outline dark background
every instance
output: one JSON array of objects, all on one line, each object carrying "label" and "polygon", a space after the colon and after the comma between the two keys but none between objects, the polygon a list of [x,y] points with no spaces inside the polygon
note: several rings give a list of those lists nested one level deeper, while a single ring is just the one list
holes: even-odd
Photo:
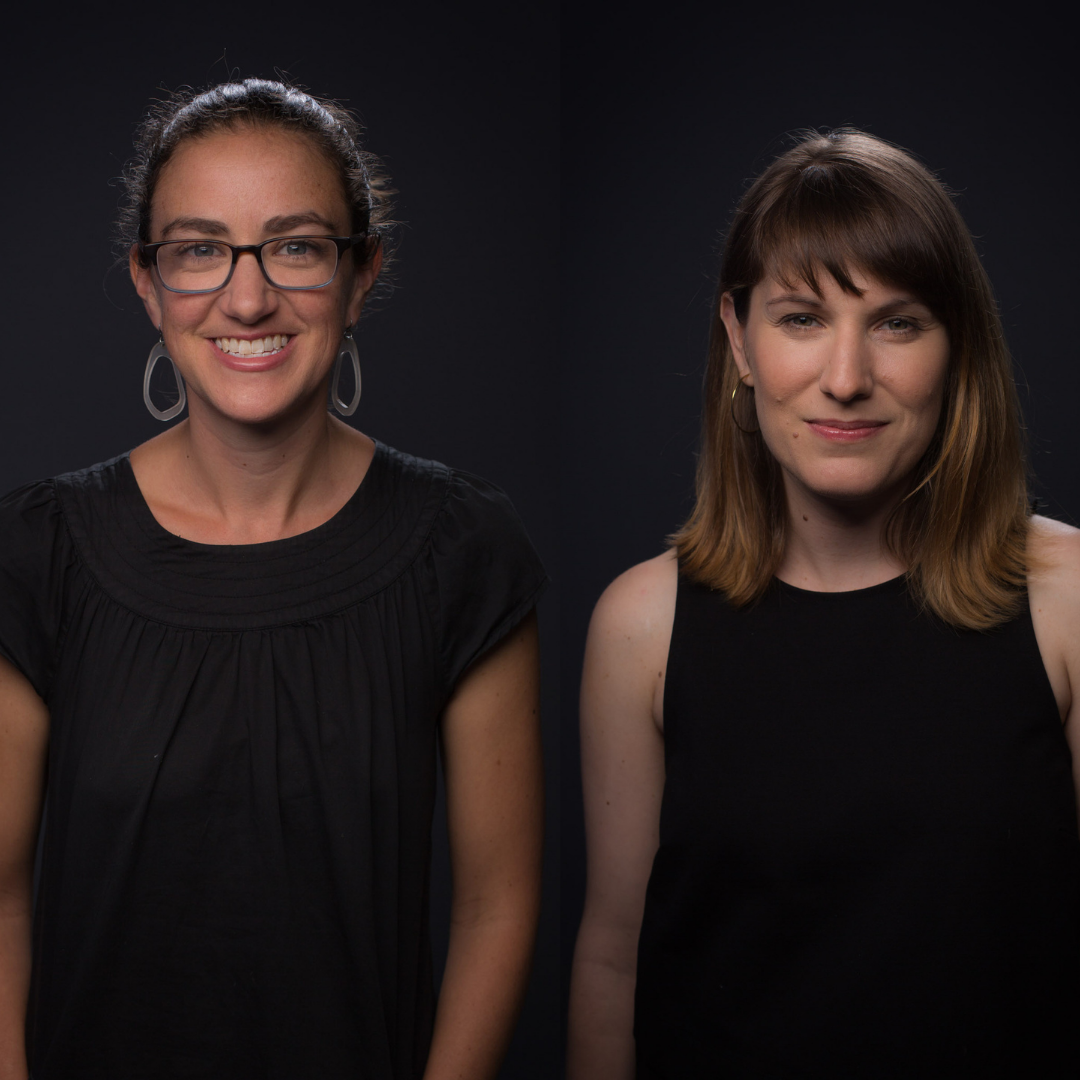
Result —
[{"label": "dark background", "polygon": [[[547,1080],[559,1071],[557,717],[558,539],[556,529],[554,365],[557,361],[558,125],[557,9],[551,4],[522,9],[509,20],[491,5],[168,4],[86,6],[62,18],[54,11],[5,27],[2,128],[4,201],[8,216],[3,264],[4,341],[0,398],[0,490],[112,457],[162,430],[142,405],[141,382],[147,354],[157,337],[128,281],[126,267],[114,267],[109,239],[120,190],[113,183],[130,151],[132,131],[158,90],[285,71],[317,94],[338,98],[362,114],[369,148],[382,156],[399,191],[400,241],[394,294],[363,318],[358,335],[365,389],[354,423],[392,446],[478,473],[508,490],[555,582],[540,607],[549,798],[544,911],[529,995],[502,1076],[507,1080]],[[445,843],[438,845],[433,896],[436,952],[445,948],[448,883]]]},{"label": "dark background", "polygon": [[[141,404],[141,374],[155,334],[109,249],[118,175],[137,121],[156,89],[286,71],[299,82],[358,109],[399,190],[400,245],[395,294],[364,318],[359,335],[365,387],[356,425],[387,443],[482,474],[509,490],[555,582],[541,608],[549,795],[545,907],[533,980],[503,1080],[545,1080],[560,1074],[563,1003],[584,880],[575,700],[588,613],[603,587],[624,568],[656,553],[689,508],[707,327],[720,238],[746,182],[787,146],[788,131],[853,123],[913,150],[956,191],[996,289],[1018,368],[1039,492],[1055,517],[1080,520],[1080,476],[1074,418],[1080,394],[1075,338],[1075,91],[1060,28],[1017,15],[992,23],[983,5],[825,6],[665,4],[633,14],[591,3],[530,3],[511,7],[427,2],[398,5],[123,6],[9,24],[3,75],[4,204],[9,214],[0,418],[0,489],[111,457],[159,431]],[[447,897],[443,848],[435,892],[438,907]]]},{"label": "dark background", "polygon": [[1039,492],[1050,514],[1077,525],[1080,515],[1077,420],[1080,386],[1076,324],[1077,185],[1075,56],[1037,8],[995,16],[983,5],[716,4],[708,7],[666,2],[631,20],[595,4],[566,6],[562,27],[562,392],[559,398],[563,427],[562,687],[563,971],[566,980],[582,901],[584,869],[575,701],[589,611],[606,584],[629,566],[657,554],[691,507],[701,381],[721,236],[748,181],[791,144],[784,133],[853,124],[912,150],[955,191],[996,291],[1017,366]]}]

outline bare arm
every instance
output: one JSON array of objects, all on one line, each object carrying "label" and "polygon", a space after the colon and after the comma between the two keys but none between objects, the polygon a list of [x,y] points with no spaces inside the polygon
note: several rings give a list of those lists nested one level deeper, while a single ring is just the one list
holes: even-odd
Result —
[{"label": "bare arm", "polygon": [[585,908],[575,950],[570,997],[569,1080],[634,1080],[633,1010],[637,951],[647,884],[659,839],[659,820],[664,781],[662,718],[663,691],[674,610],[677,574],[674,557],[669,553],[631,569],[609,587],[595,609],[588,636],[581,691],[581,730],[588,874]]},{"label": "bare arm", "polygon": [[462,678],[442,718],[453,889],[449,951],[436,1015],[433,1043],[423,1080],[484,1080],[494,1077],[506,1048],[527,979],[539,909],[543,802],[539,717],[539,674],[536,617],[532,615],[476,664]]},{"label": "bare arm", "polygon": [[1080,805],[1080,530],[1042,517],[1033,517],[1029,544],[1037,566],[1029,578],[1029,597],[1032,619],[1040,651],[1063,721],[1065,733],[1072,752],[1075,785]]},{"label": "bare arm", "polygon": [[8,662],[0,657],[0,1080],[27,1080],[24,1030],[30,975],[30,943],[33,861],[41,808],[48,730],[48,711],[27,680]]},{"label": "bare arm", "polygon": [[1062,612],[1061,629],[1062,651],[1066,676],[1067,690],[1065,695],[1059,695],[1059,700],[1063,707],[1064,729],[1072,753],[1073,773],[1078,805],[1078,821],[1080,821],[1080,533],[1073,544],[1074,558],[1067,586],[1063,583],[1062,593],[1068,602],[1063,606],[1068,610]]}]

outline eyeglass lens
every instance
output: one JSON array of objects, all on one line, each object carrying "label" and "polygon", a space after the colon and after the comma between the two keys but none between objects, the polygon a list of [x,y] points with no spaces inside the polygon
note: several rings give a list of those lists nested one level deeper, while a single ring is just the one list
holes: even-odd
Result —
[{"label": "eyeglass lens", "polygon": [[[291,237],[268,242],[261,247],[262,266],[272,284],[285,288],[311,288],[327,284],[334,277],[338,262],[338,247],[333,241],[317,237]],[[232,251],[229,245],[208,240],[182,240],[166,243],[157,248],[156,263],[162,282],[166,287],[183,291],[199,291],[220,288],[228,279],[232,263]]]}]

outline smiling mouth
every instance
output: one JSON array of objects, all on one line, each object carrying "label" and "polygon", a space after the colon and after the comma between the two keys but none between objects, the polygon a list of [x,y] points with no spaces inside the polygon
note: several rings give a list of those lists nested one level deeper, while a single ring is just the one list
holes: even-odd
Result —
[{"label": "smiling mouth", "polygon": [[279,351],[287,345],[290,339],[288,335],[267,335],[266,337],[252,340],[231,338],[219,338],[213,339],[216,346],[223,352],[229,355],[248,357],[258,357],[269,356]]},{"label": "smiling mouth", "polygon": [[807,421],[808,426],[820,436],[832,442],[845,443],[854,443],[871,437],[887,425],[887,421],[865,420],[839,420],[831,419],[815,419]]},{"label": "smiling mouth", "polygon": [[807,422],[816,426],[843,431],[851,431],[885,426],[886,421],[866,420],[856,420],[814,419]]}]

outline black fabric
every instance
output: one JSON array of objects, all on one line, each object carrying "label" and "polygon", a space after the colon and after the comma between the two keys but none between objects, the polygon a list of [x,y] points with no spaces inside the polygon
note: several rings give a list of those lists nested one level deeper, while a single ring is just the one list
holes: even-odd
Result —
[{"label": "black fabric", "polygon": [[430,1041],[433,997],[427,902],[438,717],[460,673],[533,607],[546,580],[543,571],[506,496],[482,480],[378,446],[368,474],[349,503],[326,524],[294,538],[250,546],[200,546],[160,528],[143,500],[126,457],[22,489],[0,503],[0,650],[24,672],[51,708],[51,731],[45,831],[35,923],[28,1048],[34,1080],[178,1078],[408,1080],[421,1076]]},{"label": "black fabric", "polygon": [[635,1025],[641,1078],[679,1080],[691,1077],[760,1078],[1055,1080],[1080,1076],[1080,845],[1069,749],[1027,612],[990,633],[956,631],[915,610],[901,579],[850,593],[810,593],[776,581],[759,605],[737,612],[719,595],[680,578],[664,700],[666,772],[658,851],[650,878],[639,948]]}]

